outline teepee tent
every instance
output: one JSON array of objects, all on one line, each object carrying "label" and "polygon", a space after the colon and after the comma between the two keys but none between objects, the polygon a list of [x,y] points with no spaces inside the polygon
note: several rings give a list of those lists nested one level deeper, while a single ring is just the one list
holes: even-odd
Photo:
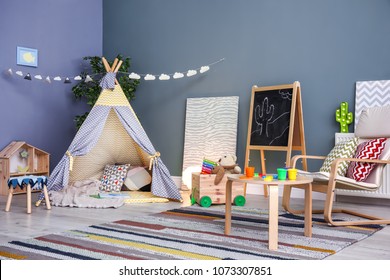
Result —
[{"label": "teepee tent", "polygon": [[88,179],[100,179],[106,164],[128,163],[134,166],[143,166],[148,165],[152,170],[152,177],[151,192],[157,196],[177,200],[182,200],[179,190],[172,179],[168,170],[160,158],[160,153],[156,151],[135,114],[115,77],[122,62],[116,60],[111,68],[103,57],[103,62],[107,72],[101,81],[102,91],[97,101],[72,141],[67,151],[53,171],[48,180],[48,191],[56,191],[76,181]]}]

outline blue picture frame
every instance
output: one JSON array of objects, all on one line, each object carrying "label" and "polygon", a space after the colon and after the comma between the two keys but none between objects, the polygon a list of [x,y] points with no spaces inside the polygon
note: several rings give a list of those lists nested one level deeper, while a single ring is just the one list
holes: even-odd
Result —
[{"label": "blue picture frame", "polygon": [[20,65],[33,67],[37,67],[38,65],[38,50],[36,49],[29,48],[23,47],[19,47],[18,45],[17,50],[17,64]]}]

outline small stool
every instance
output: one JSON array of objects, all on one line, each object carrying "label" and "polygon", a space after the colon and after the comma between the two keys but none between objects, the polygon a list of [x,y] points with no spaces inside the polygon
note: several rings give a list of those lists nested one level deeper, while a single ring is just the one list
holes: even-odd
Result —
[{"label": "small stool", "polygon": [[5,210],[7,212],[10,210],[14,189],[19,186],[22,190],[25,186],[27,189],[26,191],[27,195],[27,213],[30,214],[31,212],[31,190],[43,190],[44,195],[47,209],[50,210],[51,208],[50,202],[48,194],[46,185],[47,185],[47,176],[37,176],[31,175],[29,176],[24,176],[12,177],[8,179],[8,183],[9,191],[8,197]]}]

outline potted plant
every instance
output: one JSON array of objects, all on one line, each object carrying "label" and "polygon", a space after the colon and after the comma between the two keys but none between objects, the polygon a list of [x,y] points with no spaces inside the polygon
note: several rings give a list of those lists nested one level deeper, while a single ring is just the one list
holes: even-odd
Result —
[{"label": "potted plant", "polygon": [[[89,62],[91,70],[91,73],[88,73],[84,70],[80,75],[82,79],[77,85],[73,86],[72,91],[77,100],[85,99],[88,105],[92,108],[96,102],[100,94],[101,90],[99,85],[100,79],[104,75],[106,71],[102,62],[102,57],[96,56],[87,56],[82,59]],[[123,62],[118,72],[117,79],[123,91],[129,102],[135,98],[135,91],[140,82],[139,80],[133,80],[128,77],[128,75],[119,75],[122,73],[128,73],[130,66],[130,57],[123,58],[122,54],[118,54],[116,58],[123,61]],[[74,119],[75,121],[78,130],[88,115],[89,111],[81,115],[76,115]],[[95,77],[92,80],[88,79],[86,81],[87,75]],[[114,61],[108,61],[111,66]]]}]

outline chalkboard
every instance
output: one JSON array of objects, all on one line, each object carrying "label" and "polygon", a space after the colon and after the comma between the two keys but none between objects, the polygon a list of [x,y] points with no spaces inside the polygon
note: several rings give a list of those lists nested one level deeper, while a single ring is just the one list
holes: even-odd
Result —
[{"label": "chalkboard", "polygon": [[[252,90],[248,126],[247,143],[245,159],[245,167],[257,165],[253,160],[251,163],[250,155],[251,151],[260,151],[260,156],[261,174],[267,174],[266,166],[265,151],[286,151],[286,161],[278,166],[290,166],[292,150],[301,151],[302,155],[306,155],[301,94],[300,82],[296,81],[292,84],[261,87],[253,86]],[[303,170],[307,170],[307,166],[306,159],[303,159]],[[268,197],[268,190],[266,185],[264,185],[264,195]]]},{"label": "chalkboard", "polygon": [[293,87],[290,88],[274,89],[255,91],[253,92],[251,113],[252,112],[250,128],[250,146],[288,146],[291,112],[293,96]]}]

